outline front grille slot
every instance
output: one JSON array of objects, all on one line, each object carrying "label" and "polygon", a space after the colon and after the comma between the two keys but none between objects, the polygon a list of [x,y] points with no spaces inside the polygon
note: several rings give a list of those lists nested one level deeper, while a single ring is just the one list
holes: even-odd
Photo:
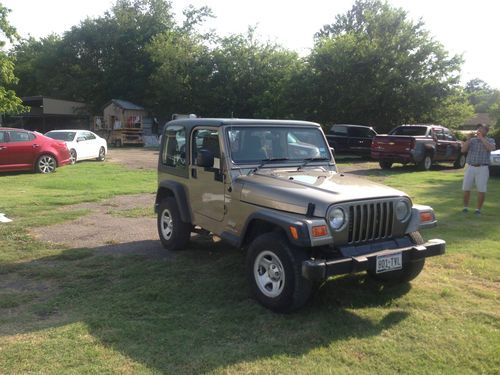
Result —
[{"label": "front grille slot", "polygon": [[349,206],[348,244],[353,244],[382,239],[391,237],[393,229],[393,201],[388,201],[386,202],[374,202],[357,204]]}]

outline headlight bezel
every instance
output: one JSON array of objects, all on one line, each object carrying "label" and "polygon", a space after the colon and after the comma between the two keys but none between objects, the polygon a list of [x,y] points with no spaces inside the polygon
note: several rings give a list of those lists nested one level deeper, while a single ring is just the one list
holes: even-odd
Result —
[{"label": "headlight bezel", "polygon": [[[404,223],[408,221],[410,219],[412,207],[410,201],[407,199],[400,199],[395,203],[394,208],[394,214],[396,219],[400,222]],[[405,212],[403,211],[404,215],[400,215],[399,212],[398,207],[403,207],[404,205]]]},{"label": "headlight bezel", "polygon": [[[343,230],[347,224],[348,220],[347,214],[346,210],[342,207],[337,206],[335,207],[331,207],[328,212],[327,215],[327,220],[328,224],[332,231],[339,232]],[[334,223],[335,218],[332,216],[336,213],[340,213],[342,216],[342,221],[340,225],[335,226]]]}]

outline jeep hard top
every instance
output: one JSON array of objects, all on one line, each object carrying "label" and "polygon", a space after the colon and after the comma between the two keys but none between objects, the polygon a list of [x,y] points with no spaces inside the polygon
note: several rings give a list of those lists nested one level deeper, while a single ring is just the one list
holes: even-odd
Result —
[{"label": "jeep hard top", "polygon": [[246,251],[246,273],[256,300],[274,311],[290,311],[304,305],[311,294],[312,289],[330,276],[365,271],[378,280],[390,282],[408,282],[419,274],[427,257],[444,253],[445,241],[436,239],[424,242],[418,230],[437,225],[432,207],[415,205],[405,193],[379,184],[339,173],[324,134],[319,124],[300,121],[190,118],[171,121],[164,128],[158,165],[158,187],[155,206],[160,240],[167,250],[180,250],[187,246],[192,231],[201,228]]}]

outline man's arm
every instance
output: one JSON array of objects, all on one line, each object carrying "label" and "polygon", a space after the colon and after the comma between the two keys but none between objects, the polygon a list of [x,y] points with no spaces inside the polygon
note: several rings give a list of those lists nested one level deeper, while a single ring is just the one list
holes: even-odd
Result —
[{"label": "man's arm", "polygon": [[469,134],[467,140],[464,142],[462,142],[461,152],[465,154],[466,153],[468,152],[470,145],[471,140],[473,135]]},{"label": "man's arm", "polygon": [[495,144],[494,140],[493,139],[491,143],[488,138],[484,137],[479,131],[478,136],[479,140],[480,140],[485,148],[489,151],[494,151],[496,147]]}]

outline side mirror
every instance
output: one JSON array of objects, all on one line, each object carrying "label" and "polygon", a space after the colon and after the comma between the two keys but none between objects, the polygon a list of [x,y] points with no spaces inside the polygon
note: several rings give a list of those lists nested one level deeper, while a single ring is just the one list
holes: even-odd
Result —
[{"label": "side mirror", "polygon": [[335,156],[335,149],[332,147],[330,147],[330,150],[333,156]]},{"label": "side mirror", "polygon": [[212,168],[214,164],[214,154],[210,151],[206,149],[202,149],[198,151],[196,161],[197,165],[201,167],[208,168]]}]

